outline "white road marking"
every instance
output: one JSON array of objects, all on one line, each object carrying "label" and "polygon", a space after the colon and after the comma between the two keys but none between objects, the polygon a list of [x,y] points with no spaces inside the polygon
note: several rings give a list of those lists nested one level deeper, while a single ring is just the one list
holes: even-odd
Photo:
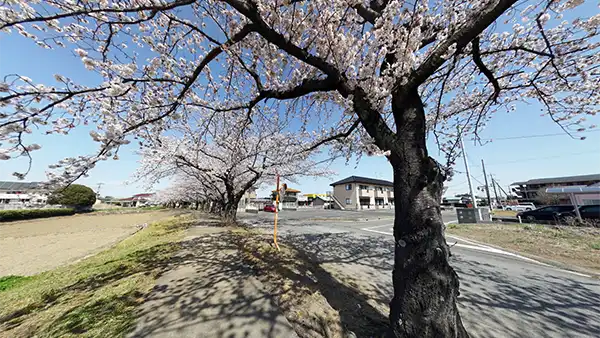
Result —
[{"label": "white road marking", "polygon": [[[456,243],[453,246],[469,249],[499,254],[512,257],[532,263],[544,266],[553,268],[559,271],[584,277],[591,277],[590,275],[562,269],[553,266],[536,260],[513,253],[495,248],[475,242],[458,237],[454,236],[446,235],[447,238],[452,238],[456,240],[464,242],[469,244]],[[393,232],[388,232],[377,230],[373,230],[379,228],[386,227],[390,227],[390,230],[393,230],[393,225],[382,225],[371,227],[366,228],[362,228],[361,230],[390,236],[393,236]],[[457,221],[445,222],[446,225]]]},{"label": "white road marking", "polygon": [[393,233],[386,232],[375,230],[373,230],[369,228],[363,228],[360,230],[367,231],[381,234],[393,236]]}]

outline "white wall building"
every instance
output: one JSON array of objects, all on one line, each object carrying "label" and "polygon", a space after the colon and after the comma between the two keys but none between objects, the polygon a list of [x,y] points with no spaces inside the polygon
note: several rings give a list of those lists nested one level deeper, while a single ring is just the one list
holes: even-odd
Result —
[{"label": "white wall building", "polygon": [[47,194],[40,182],[14,182],[0,181],[0,210],[7,210],[31,208],[44,208],[47,204]]},{"label": "white wall building", "polygon": [[394,207],[394,201],[393,182],[382,180],[356,176],[351,176],[341,180],[330,184],[333,188],[333,198],[335,208],[355,210],[380,209],[390,209]]}]

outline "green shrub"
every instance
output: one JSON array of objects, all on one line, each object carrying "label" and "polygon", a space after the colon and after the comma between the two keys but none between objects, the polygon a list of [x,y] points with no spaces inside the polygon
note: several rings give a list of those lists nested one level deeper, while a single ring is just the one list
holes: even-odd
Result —
[{"label": "green shrub", "polygon": [[77,184],[72,184],[67,187],[56,190],[48,199],[48,204],[58,204],[73,207],[78,209],[82,208],[91,207],[95,203],[96,199],[96,193],[90,188],[86,186]]},{"label": "green shrub", "polygon": [[58,216],[73,215],[76,211],[72,209],[22,209],[20,210],[0,210],[0,222],[6,221],[10,221],[31,219]]}]

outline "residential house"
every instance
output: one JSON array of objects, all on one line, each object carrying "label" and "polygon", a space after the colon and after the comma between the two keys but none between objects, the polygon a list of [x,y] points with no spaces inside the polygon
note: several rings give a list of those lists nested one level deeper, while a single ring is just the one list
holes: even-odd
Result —
[{"label": "residential house", "polygon": [[156,193],[139,193],[141,194],[136,194],[131,197],[108,201],[104,203],[112,204],[116,204],[125,207],[141,207],[150,205],[154,204],[153,199]]},{"label": "residential house", "polygon": [[355,210],[376,209],[388,209],[394,207],[394,201],[393,182],[378,179],[356,176],[351,176],[341,180],[330,184],[333,188],[332,198],[334,202],[334,208]]},{"label": "residential house", "polygon": [[328,202],[327,194],[303,194],[305,195],[298,196],[298,203],[300,207],[324,208],[329,205],[329,200]]},{"label": "residential house", "polygon": [[[279,210],[298,210],[298,197],[300,190],[293,189],[288,187],[285,191],[284,195],[280,196],[279,203]],[[277,191],[273,189],[272,193],[273,202],[277,195]]]},{"label": "residential house", "polygon": [[48,192],[40,182],[16,182],[0,181],[0,210],[5,210],[31,208],[42,208],[47,206],[47,200]]},{"label": "residential house", "polygon": [[249,188],[244,194],[240,200],[238,204],[238,209],[244,210],[245,209],[254,201],[257,199],[256,189],[254,188]]}]

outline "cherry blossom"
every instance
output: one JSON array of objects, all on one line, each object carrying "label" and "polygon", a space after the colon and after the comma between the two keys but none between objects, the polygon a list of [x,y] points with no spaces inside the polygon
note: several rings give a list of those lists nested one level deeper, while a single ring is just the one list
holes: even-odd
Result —
[{"label": "cherry blossom", "polygon": [[[0,82],[0,161],[27,156],[38,147],[27,143],[27,135],[38,129],[48,133],[66,134],[83,123],[97,128],[90,135],[99,145],[98,153],[62,160],[50,175],[53,180],[71,181],[87,174],[97,162],[117,157],[120,147],[139,143],[145,153],[154,147],[167,158],[166,150],[190,147],[191,152],[175,153],[184,157],[216,152],[231,160],[243,156],[224,148],[226,138],[236,146],[257,144],[257,128],[273,119],[279,127],[272,135],[273,140],[297,140],[290,152],[327,146],[330,156],[385,155],[394,169],[396,215],[394,229],[395,246],[394,295],[391,305],[390,326],[394,336],[467,336],[457,311],[458,277],[448,264],[450,250],[442,235],[443,224],[438,208],[443,184],[458,153],[457,136],[469,133],[475,140],[498,111],[515,111],[516,104],[538,102],[543,116],[551,119],[573,136],[590,127],[585,117],[597,115],[600,104],[599,11],[581,11],[582,0],[553,1],[479,0],[466,1],[340,0],[232,0],[42,1],[10,0],[0,8],[0,32],[20,34],[43,48],[68,49],[99,82],[83,86],[58,73],[53,84],[40,84],[20,74],[6,75]],[[428,156],[426,137],[434,137],[447,162],[439,163]],[[214,161],[191,159],[189,168],[206,168]],[[215,128],[214,123],[236,121],[226,129]],[[231,137],[237,132],[249,131],[240,138]],[[210,167],[220,176],[224,167]],[[221,136],[215,130],[230,130]],[[245,176],[238,167],[236,175]]]}]

